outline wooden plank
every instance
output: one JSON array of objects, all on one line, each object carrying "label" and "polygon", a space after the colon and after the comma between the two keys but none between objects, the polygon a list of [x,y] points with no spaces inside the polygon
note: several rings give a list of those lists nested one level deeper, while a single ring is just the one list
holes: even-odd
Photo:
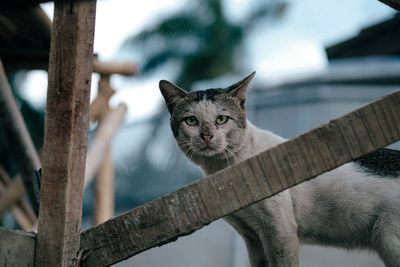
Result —
[{"label": "wooden plank", "polygon": [[37,266],[76,266],[81,224],[82,202],[87,142],[90,91],[93,56],[93,48],[96,2],[95,0],[77,1],[56,0],[54,4],[54,20],[51,35],[51,43],[49,61],[49,71],[43,154],[43,176],[41,184],[39,223],[35,262]]},{"label": "wooden plank", "polygon": [[32,233],[28,233],[21,231],[14,231],[10,230],[0,227],[0,266],[15,267],[34,267],[35,243],[35,235]]},{"label": "wooden plank", "polygon": [[82,266],[106,266],[117,262],[155,246],[176,240],[177,237],[188,234],[215,220],[246,206],[275,194],[289,187],[307,180],[357,158],[367,153],[388,145],[400,139],[400,90],[384,98],[319,127],[273,148],[243,162],[208,176],[185,187],[134,209],[82,233],[81,238]]},{"label": "wooden plank", "polygon": [[400,0],[378,0],[381,2],[393,8],[393,9],[397,9],[395,10],[400,11]]},{"label": "wooden plank", "polygon": [[93,64],[93,71],[102,75],[107,75],[118,74],[127,76],[131,76],[135,74],[137,70],[137,67],[135,63],[123,61],[100,61],[96,59],[94,59]]},{"label": "wooden plank", "polygon": [[28,131],[23,118],[12,94],[11,89],[4,71],[3,65],[0,60],[0,122],[6,135],[7,141],[13,153],[14,159],[21,174],[28,196],[37,215],[38,211],[38,201],[35,196],[33,184],[33,172],[41,167],[41,163]]}]

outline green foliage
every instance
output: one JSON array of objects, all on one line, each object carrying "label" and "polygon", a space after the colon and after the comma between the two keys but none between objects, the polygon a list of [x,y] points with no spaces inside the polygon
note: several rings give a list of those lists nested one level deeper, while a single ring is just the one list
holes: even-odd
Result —
[{"label": "green foliage", "polygon": [[284,5],[282,1],[263,1],[252,9],[243,21],[239,23],[232,23],[224,13],[223,6],[220,0],[200,0],[187,5],[185,10],[161,21],[154,26],[127,40],[124,47],[129,49],[137,49],[143,57],[142,68],[142,73],[145,74],[160,67],[169,60],[175,60],[179,66],[180,71],[175,82],[186,89],[190,88],[194,81],[218,77],[227,73],[238,72],[243,64],[239,55],[246,35],[257,22],[268,15],[280,14]]}]

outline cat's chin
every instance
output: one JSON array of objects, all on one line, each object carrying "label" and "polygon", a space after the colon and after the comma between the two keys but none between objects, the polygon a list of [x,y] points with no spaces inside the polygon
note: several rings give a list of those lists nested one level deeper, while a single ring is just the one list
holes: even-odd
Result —
[{"label": "cat's chin", "polygon": [[200,156],[207,157],[211,157],[216,155],[217,153],[218,155],[218,150],[217,152],[214,148],[208,147],[206,147],[201,149],[196,153]]},{"label": "cat's chin", "polygon": [[202,149],[196,152],[199,157],[209,158],[220,159],[226,159],[227,155],[224,154],[224,152],[214,148],[207,147]]}]

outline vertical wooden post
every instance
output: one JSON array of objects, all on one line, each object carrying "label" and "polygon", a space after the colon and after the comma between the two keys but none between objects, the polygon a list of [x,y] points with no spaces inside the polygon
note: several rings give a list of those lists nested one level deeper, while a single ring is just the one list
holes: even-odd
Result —
[{"label": "vertical wooden post", "polygon": [[111,152],[111,148],[109,146],[99,170],[96,180],[95,189],[95,202],[94,225],[98,225],[113,217],[114,215],[114,175],[114,167]]},{"label": "vertical wooden post", "polygon": [[[114,214],[114,169],[111,152],[111,144],[108,144],[104,157],[98,172],[95,187],[95,210],[94,214],[93,223],[95,225],[102,223],[111,218]],[[101,124],[106,114],[110,111],[109,102],[110,98],[116,91],[111,87],[110,82],[110,75],[101,75],[98,86],[98,93],[106,102],[102,106],[98,116],[99,124]]]},{"label": "vertical wooden post", "polygon": [[37,266],[76,266],[80,241],[82,201],[87,145],[88,118],[93,55],[93,48],[96,0],[74,1],[56,0],[54,4],[54,19],[51,37],[51,43],[49,61],[49,76],[45,128],[45,137],[43,151],[43,176],[41,186],[39,220],[35,262]]}]

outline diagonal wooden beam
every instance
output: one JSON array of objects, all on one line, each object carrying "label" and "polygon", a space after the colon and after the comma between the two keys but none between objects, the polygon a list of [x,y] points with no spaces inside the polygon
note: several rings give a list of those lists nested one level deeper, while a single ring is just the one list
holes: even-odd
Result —
[{"label": "diagonal wooden beam", "polygon": [[17,178],[5,187],[2,191],[0,195],[0,219],[2,216],[3,212],[15,205],[21,198],[21,197],[25,192],[25,187],[24,187],[22,179],[18,176]]},{"label": "diagonal wooden beam", "polygon": [[[22,180],[32,205],[37,215],[39,209],[38,202],[35,195],[33,183],[33,172],[41,167],[41,163],[21,113],[15,100],[12,94],[11,88],[9,84],[2,64],[0,59],[0,123],[2,126],[6,135],[8,144],[13,154],[15,161],[22,176]],[[25,188],[20,188],[20,193]]]},{"label": "diagonal wooden beam", "polygon": [[81,265],[86,266],[107,266],[137,254],[152,247],[161,245],[175,240],[180,236],[187,235],[217,219],[307,180],[382,147],[386,146],[400,139],[400,91],[399,91],[337,119],[266,151],[241,163],[208,176],[181,189],[145,204],[86,231],[81,234],[81,251],[83,255]]},{"label": "diagonal wooden beam", "polygon": [[[28,203],[23,197],[23,194],[21,194],[18,199],[16,203],[11,208],[11,212],[16,220],[18,224],[23,230],[28,231],[33,231],[37,225],[37,218],[31,207]],[[20,176],[15,177],[14,180],[11,180],[6,171],[0,165],[0,198],[2,197],[3,193],[10,185],[10,184],[15,183],[19,184],[16,180],[22,180]],[[22,190],[24,194],[26,190]],[[22,189],[25,186],[21,185]],[[1,207],[1,200],[0,205]]]},{"label": "diagonal wooden beam", "polygon": [[87,148],[87,140],[91,76],[92,71],[96,0],[74,1],[56,0],[54,4],[54,21],[51,36],[51,43],[49,61],[49,75],[43,153],[43,175],[41,186],[39,219],[35,266],[76,266],[81,224],[83,188],[85,171],[85,160]]}]

